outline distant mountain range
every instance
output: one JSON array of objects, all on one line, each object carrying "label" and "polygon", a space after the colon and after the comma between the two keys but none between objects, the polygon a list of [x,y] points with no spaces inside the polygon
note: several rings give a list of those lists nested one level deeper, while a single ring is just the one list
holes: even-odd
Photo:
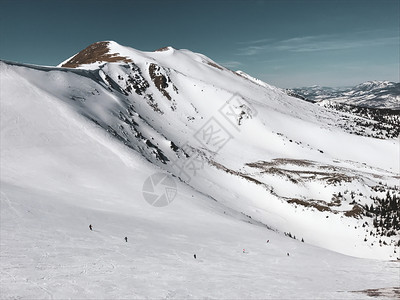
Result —
[{"label": "distant mountain range", "polygon": [[312,102],[322,102],[321,105],[325,106],[326,102],[332,102],[363,107],[376,108],[385,108],[397,110],[400,110],[400,82],[380,81],[368,81],[352,87],[342,88],[336,88],[316,86],[298,88],[294,88],[286,90],[289,95]]}]

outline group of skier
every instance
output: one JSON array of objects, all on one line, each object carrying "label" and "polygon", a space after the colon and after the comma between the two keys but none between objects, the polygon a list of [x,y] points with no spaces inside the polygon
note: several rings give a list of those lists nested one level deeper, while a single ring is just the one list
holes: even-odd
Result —
[{"label": "group of skier", "polygon": [[[93,228],[91,224],[89,224],[89,227],[90,231],[93,231]],[[128,238],[126,237],[124,237],[125,242],[128,242]]]},{"label": "group of skier", "polygon": [[[92,225],[90,223],[89,226],[90,231],[94,230],[93,229]],[[126,237],[124,237],[125,242],[128,242],[128,238]],[[194,255],[194,259],[197,259],[197,255],[195,253]],[[243,249],[243,253],[246,253],[245,249]],[[269,243],[269,240],[267,240],[266,243]],[[288,252],[287,255],[288,256],[290,256]]]}]

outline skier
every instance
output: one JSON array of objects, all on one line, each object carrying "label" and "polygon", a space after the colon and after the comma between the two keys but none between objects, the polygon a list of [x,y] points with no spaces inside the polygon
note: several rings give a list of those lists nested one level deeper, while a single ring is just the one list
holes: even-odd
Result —
[{"label": "skier", "polygon": [[195,253],[194,255],[194,259],[197,259],[197,257]]},{"label": "skier", "polygon": [[128,238],[126,237],[124,238],[127,243]]},{"label": "skier", "polygon": [[287,256],[289,256],[289,253],[287,253]]},{"label": "skier", "polygon": [[243,249],[243,253],[245,253],[245,249]]},{"label": "skier", "polygon": [[90,223],[89,228],[91,232],[92,230],[92,225]]},{"label": "skier", "polygon": [[267,240],[267,243],[269,243],[269,240]]}]

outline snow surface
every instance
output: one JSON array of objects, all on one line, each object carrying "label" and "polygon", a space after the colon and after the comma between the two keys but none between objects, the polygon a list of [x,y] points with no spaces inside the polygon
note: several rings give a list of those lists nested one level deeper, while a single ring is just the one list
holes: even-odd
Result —
[{"label": "snow surface", "polygon": [[[396,140],[381,140],[352,135],[335,126],[341,114],[287,96],[280,89],[261,84],[248,75],[216,67],[214,62],[203,55],[171,48],[161,52],[142,52],[111,42],[109,51],[131,58],[140,71],[121,63],[83,65],[76,69],[39,67],[0,61],[1,137],[1,170],[0,285],[2,299],[31,298],[231,298],[360,299],[369,297],[352,291],[399,286],[399,268],[394,245],[381,247],[373,237],[364,243],[365,229],[361,226],[367,219],[346,218],[342,212],[351,209],[350,201],[343,201],[338,213],[325,212],[288,203],[287,198],[330,200],[334,192],[348,189],[364,193],[358,200],[365,204],[372,187],[380,181],[392,186],[398,184],[399,162],[399,146]],[[149,205],[142,196],[143,182],[156,172],[168,172],[174,175],[178,194],[169,206],[158,208]],[[354,179],[337,185],[329,185],[325,181],[297,178],[297,184],[285,177],[246,164],[263,161],[271,162],[275,159],[286,159],[275,166],[294,175],[298,171],[319,171],[327,166]],[[199,140],[199,130],[212,118],[222,124],[232,138],[220,149],[208,149]],[[172,159],[185,164],[184,144],[199,153],[203,166],[187,178],[174,167]],[[240,100],[243,120],[233,124],[219,113],[230,99]],[[147,70],[152,63],[160,67],[157,74],[171,80],[165,90],[172,97],[169,101],[155,85]],[[129,76],[137,75],[150,84],[142,95],[127,91]],[[290,159],[312,161],[311,165],[294,164]],[[295,233],[297,240],[285,236],[283,232]],[[171,141],[180,149],[174,152]],[[161,154],[168,158],[164,163]]]}]

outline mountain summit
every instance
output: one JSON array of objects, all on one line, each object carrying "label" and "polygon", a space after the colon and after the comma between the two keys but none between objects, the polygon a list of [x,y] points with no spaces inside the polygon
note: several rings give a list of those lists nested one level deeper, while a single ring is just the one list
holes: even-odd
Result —
[{"label": "mountain summit", "polygon": [[59,65],[60,67],[75,68],[85,65],[96,63],[109,62],[122,62],[127,63],[132,61],[126,57],[119,56],[117,53],[113,53],[111,49],[112,45],[116,45],[116,42],[104,41],[102,42],[97,42],[88,46],[88,47],[78,53],[71,58],[64,62]]}]

